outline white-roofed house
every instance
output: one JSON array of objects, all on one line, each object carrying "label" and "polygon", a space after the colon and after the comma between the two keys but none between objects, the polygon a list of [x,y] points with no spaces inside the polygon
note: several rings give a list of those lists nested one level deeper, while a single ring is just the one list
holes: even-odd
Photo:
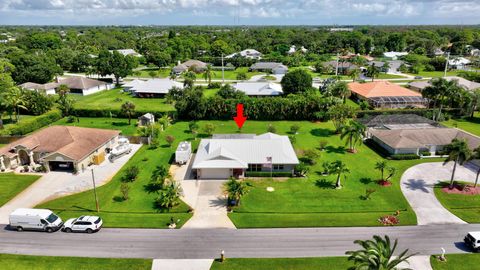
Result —
[{"label": "white-roofed house", "polygon": [[469,64],[471,64],[471,62],[470,60],[463,57],[455,57],[457,58],[450,59],[448,62],[448,66],[455,69],[460,70],[466,69]]},{"label": "white-roofed house", "polygon": [[282,64],[283,63],[271,62],[259,62],[254,64],[248,69],[251,71],[259,71],[268,72],[274,74],[286,74],[288,71],[288,67]]},{"label": "white-roofed house", "polygon": [[27,82],[20,85],[19,86],[24,89],[33,91],[42,92],[48,95],[51,95],[56,93],[56,89],[59,85],[58,83],[54,82],[44,84],[40,84],[29,82]]},{"label": "white-roofed house", "polygon": [[[133,49],[117,49],[119,50],[114,50],[116,51],[123,55],[124,56],[128,56],[141,57],[142,55],[138,53]],[[113,50],[110,50],[110,52],[113,52]]]},{"label": "white-roofed house", "polygon": [[244,93],[248,96],[260,97],[271,96],[278,96],[283,94],[282,86],[280,84],[268,82],[238,82],[238,83],[231,85],[238,91],[240,91]]},{"label": "white-roofed house", "polygon": [[408,52],[397,52],[391,51],[389,52],[384,52],[384,56],[388,58],[391,58],[393,60],[397,60],[399,56],[400,57],[403,56],[408,55]]},{"label": "white-roofed house", "polygon": [[193,164],[192,168],[197,179],[227,179],[231,177],[241,178],[245,177],[247,172],[263,172],[282,173],[293,174],[294,168],[299,162],[291,143],[288,137],[270,133],[266,133],[261,135],[249,134],[225,134],[215,135],[210,139],[202,139],[198,148]]},{"label": "white-roofed house", "polygon": [[242,57],[249,59],[262,59],[260,58],[264,55],[258,51],[254,49],[245,49],[243,51],[231,54],[226,56],[225,58]]},{"label": "white-roofed house", "polygon": [[183,84],[173,80],[166,78],[161,79],[152,79],[145,81],[137,81],[129,90],[136,96],[142,98],[150,98],[163,97],[174,87],[183,89],[184,88]]}]

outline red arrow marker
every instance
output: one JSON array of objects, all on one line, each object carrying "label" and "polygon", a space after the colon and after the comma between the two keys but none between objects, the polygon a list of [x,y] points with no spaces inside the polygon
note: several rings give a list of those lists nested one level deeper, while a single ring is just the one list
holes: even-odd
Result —
[{"label": "red arrow marker", "polygon": [[234,116],[233,118],[237,125],[240,130],[248,117],[243,116],[243,113],[244,109],[243,104],[237,104],[237,116]]}]

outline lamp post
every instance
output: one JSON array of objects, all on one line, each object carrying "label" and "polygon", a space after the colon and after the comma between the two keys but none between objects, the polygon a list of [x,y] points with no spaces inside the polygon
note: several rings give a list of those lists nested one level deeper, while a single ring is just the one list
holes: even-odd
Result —
[{"label": "lamp post", "polygon": [[93,167],[91,171],[92,173],[92,178],[94,193],[95,200],[96,206],[96,210],[98,214],[99,211],[99,206],[96,190],[95,178],[94,173]]}]

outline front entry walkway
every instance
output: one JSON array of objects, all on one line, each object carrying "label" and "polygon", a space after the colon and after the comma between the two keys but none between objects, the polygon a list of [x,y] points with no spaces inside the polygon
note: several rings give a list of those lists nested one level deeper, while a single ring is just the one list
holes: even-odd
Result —
[{"label": "front entry walkway", "polygon": [[182,166],[172,165],[170,171],[175,181],[181,184],[183,191],[183,195],[182,199],[191,207],[194,209],[194,215],[184,224],[182,228],[236,228],[228,217],[226,206],[226,199],[223,193],[223,184],[226,180],[198,180],[192,179],[191,168],[191,162],[194,158],[193,155],[188,163]]},{"label": "front entry walkway", "polygon": [[[453,166],[453,161],[444,166],[442,162],[436,162],[434,163],[425,163],[414,166],[406,170],[402,176],[400,184],[402,192],[413,209],[416,213],[418,225],[441,224],[464,224],[466,223],[443,207],[434,194],[434,185],[440,181],[447,181],[451,178],[451,174]],[[455,180],[459,180],[469,182],[474,182],[476,174],[473,169],[462,166],[457,166]]]},{"label": "front entry walkway", "polygon": [[153,259],[152,270],[209,270],[213,262],[213,259]]},{"label": "front entry walkway", "polygon": [[66,172],[49,172],[45,174],[34,183],[0,208],[0,224],[9,224],[9,214],[18,208],[30,208],[47,201],[60,197],[85,191],[93,188],[91,167],[94,171],[96,187],[101,186],[109,182],[112,178],[135,153],[140,149],[141,145],[132,144],[132,152],[117,159],[113,163],[107,160],[99,165],[93,165],[84,171],[76,175]]}]

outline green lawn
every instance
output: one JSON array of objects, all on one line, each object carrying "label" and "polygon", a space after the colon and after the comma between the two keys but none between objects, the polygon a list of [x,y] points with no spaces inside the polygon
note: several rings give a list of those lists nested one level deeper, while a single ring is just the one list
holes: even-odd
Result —
[{"label": "green lawn", "polygon": [[215,89],[205,89],[204,92],[203,91],[205,97],[212,97],[216,95],[219,90],[218,88],[213,88]]},{"label": "green lawn", "polygon": [[171,70],[170,68],[164,68],[160,69],[156,68],[143,68],[145,69],[137,70],[138,74],[134,74],[127,77],[131,79],[134,78],[152,78],[149,73],[152,71],[156,72],[156,74],[155,78],[168,78],[170,74]]},{"label": "green lawn", "polygon": [[88,270],[151,270],[152,260],[148,259],[122,259],[100,258],[61,257],[39,256],[20,255],[0,254],[0,268],[4,270],[61,270],[65,269]]},{"label": "green lawn", "polygon": [[[442,77],[444,76],[444,72],[442,71],[422,71],[417,74],[408,74],[414,76],[431,77]],[[459,72],[454,70],[450,71],[447,71],[447,76],[454,76],[458,75]]]},{"label": "green lawn", "polygon": [[[4,125],[4,129],[8,129],[7,128],[16,124],[15,120],[15,116],[12,116],[13,119],[10,119],[10,117],[6,115],[1,115],[3,122]],[[29,115],[20,115],[19,120],[20,118],[19,122],[23,122],[21,121],[24,120],[35,118],[37,116]]]},{"label": "green lawn", "polygon": [[436,256],[430,256],[430,260],[433,270],[469,270],[478,269],[480,264],[480,254],[447,254],[446,256],[447,262],[441,262],[436,259]]},{"label": "green lawn", "polygon": [[108,129],[113,129],[120,130],[122,134],[128,136],[136,134],[136,125],[137,119],[132,119],[130,126],[128,123],[128,119],[118,118],[96,118],[80,117],[71,123],[68,122],[68,118],[63,118],[52,124],[53,125],[59,125],[74,126],[95,128]]},{"label": "green lawn", "polygon": [[455,215],[466,222],[471,223],[480,223],[480,196],[476,195],[449,194],[442,191],[442,187],[449,184],[449,182],[445,182],[437,185],[434,189],[435,195],[442,205]]},{"label": "green lawn", "polygon": [[[157,195],[148,193],[144,190],[144,186],[149,182],[151,174],[157,165],[167,165],[174,151],[174,149],[164,145],[155,150],[149,149],[145,146],[140,149],[109,183],[97,189],[101,211],[100,214],[104,220],[105,227],[126,227],[149,228],[166,228],[172,216],[175,220],[180,219],[179,227],[185,223],[192,215],[188,212],[189,208],[184,202],[167,212],[160,212],[155,209],[153,203]],[[87,214],[96,214],[95,209],[95,204],[93,191],[89,190],[81,193],[57,199],[37,206],[39,208],[47,208],[51,209],[57,213],[65,220],[69,218]],[[137,180],[129,185],[130,186],[129,199],[125,201],[119,200],[120,196],[120,191],[121,179],[124,173],[125,169],[132,165],[137,165],[140,169],[140,173]]]},{"label": "green lawn", "polygon": [[478,113],[475,113],[474,118],[453,119],[452,119],[442,122],[442,124],[443,124],[450,127],[455,127],[459,128],[476,135],[480,137],[480,113],[476,112]]},{"label": "green lawn", "polygon": [[[248,81],[252,76],[256,75],[265,74],[261,72],[250,72],[248,71],[249,67],[240,67],[234,70],[225,70],[224,73],[224,78],[227,80],[237,80],[237,75],[240,73],[245,73]],[[222,78],[222,71],[220,70],[213,70],[213,74],[212,79],[215,80],[221,80]],[[197,78],[197,82],[205,82],[204,75],[203,73],[196,74]]]},{"label": "green lawn", "polygon": [[0,207],[6,203],[13,198],[19,193],[29,186],[33,183],[40,178],[40,176],[32,175],[19,175],[11,173],[0,173]]},{"label": "green lawn", "polygon": [[324,269],[333,270],[344,270],[354,265],[353,263],[348,261],[346,257],[324,257],[322,258],[269,258],[265,259],[253,258],[227,258],[224,262],[214,261],[210,270],[262,270],[266,269],[285,270],[320,270]]},{"label": "green lawn", "polygon": [[378,79],[400,79],[405,78],[407,77],[399,75],[391,74],[380,73],[377,78]]},{"label": "green lawn", "polygon": [[88,96],[72,95],[77,101],[75,104],[75,109],[95,109],[110,110],[108,109],[119,110],[121,105],[127,101],[134,103],[137,111],[147,111],[156,112],[175,111],[174,107],[170,104],[166,104],[165,99],[157,98],[150,99],[148,98],[137,98],[128,93],[121,92],[121,88],[115,88],[115,89],[103,91]]},{"label": "green lawn", "polygon": [[[312,168],[307,178],[295,178],[287,180],[250,180],[250,191],[242,200],[240,206],[229,215],[237,227],[294,227],[327,226],[380,226],[377,220],[380,216],[393,213],[397,210],[402,210],[400,217],[400,225],[409,225],[416,224],[416,217],[400,191],[399,180],[404,170],[418,163],[436,161],[431,159],[425,160],[390,161],[389,164],[397,168],[397,173],[393,180],[393,185],[389,187],[378,186],[374,181],[380,178],[379,172],[374,170],[374,163],[383,158],[366,146],[360,146],[358,154],[345,153],[344,144],[337,135],[333,135],[333,126],[330,122],[322,123],[283,121],[247,121],[241,132],[259,134],[267,132],[267,125],[272,124],[279,134],[288,134],[291,125],[298,123],[301,127],[294,146],[297,150],[317,148],[320,140],[328,141],[328,146]],[[174,147],[154,150],[142,148],[129,163],[138,165],[141,169],[140,177],[132,186],[131,199],[123,203],[116,202],[112,199],[119,194],[119,189],[121,173],[110,183],[99,189],[102,215],[107,215],[105,226],[115,227],[120,226],[162,227],[171,214],[154,214],[151,203],[156,196],[147,194],[143,191],[143,185],[148,182],[151,172],[156,165],[168,163],[174,151]],[[60,214],[71,216],[87,213],[94,209],[92,190],[83,193],[59,199],[39,206],[62,210]],[[345,162],[351,171],[346,180],[342,179],[345,188],[339,190],[331,189],[335,176],[320,176],[323,161],[331,161],[339,159]],[[176,138],[174,145],[183,140],[192,140],[194,149],[198,146],[200,139],[194,140],[188,130],[188,122],[178,122],[166,130],[161,136],[172,135]],[[235,133],[238,129],[233,121],[198,121],[201,134],[206,123],[213,123],[216,127],[215,133]],[[187,206],[183,205],[174,210],[185,221],[189,216],[186,212]],[[369,187],[376,190],[369,200],[362,200],[361,197]],[[128,219],[133,215],[148,217],[140,221]],[[265,190],[271,185],[276,190],[270,193]],[[145,157],[149,157],[149,161],[141,161]],[[152,220],[156,215],[160,221]]]}]

